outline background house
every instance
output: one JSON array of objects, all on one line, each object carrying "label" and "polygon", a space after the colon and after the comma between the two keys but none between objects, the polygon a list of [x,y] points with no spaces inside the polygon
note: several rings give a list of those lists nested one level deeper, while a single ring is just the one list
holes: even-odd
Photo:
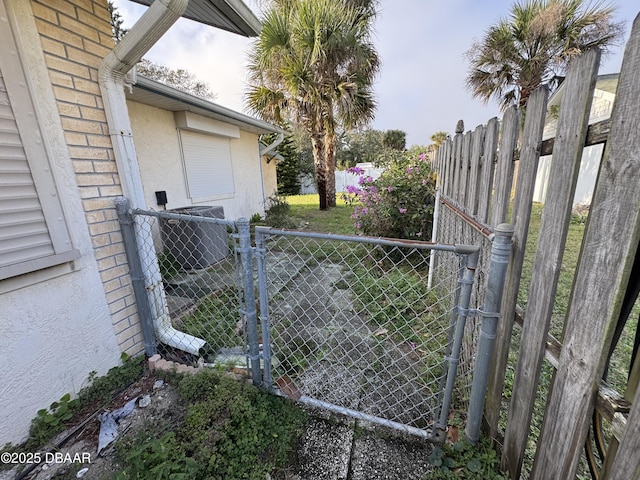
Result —
[{"label": "background house", "polygon": [[264,214],[266,200],[276,192],[276,162],[259,153],[270,146],[259,144],[260,135],[286,132],[267,123],[175,89],[139,75],[131,91],[127,96],[127,102],[145,197],[147,205],[159,208],[155,192],[166,192],[168,209],[205,205],[223,206],[226,218],[250,217],[256,213]]},{"label": "background house", "polygon": [[[604,143],[584,148],[573,204],[578,205],[590,204],[604,147]],[[589,118],[590,125],[610,118],[618,80],[618,74],[607,74],[598,76]],[[552,156],[548,155],[540,158],[534,193],[533,201],[544,203],[546,195]],[[558,117],[548,113],[543,134],[543,140],[552,138],[556,135]],[[562,84],[549,99],[548,106],[550,112],[557,111],[561,103],[564,90],[564,84]]]},{"label": "background house", "polygon": [[[113,200],[125,194],[135,207],[154,207],[146,203],[124,90],[124,77],[180,15],[248,37],[258,34],[260,22],[240,0],[218,1],[203,0],[155,2],[114,49],[107,0],[60,0],[53,2],[18,0],[0,0],[0,190],[0,363],[0,444],[25,440],[30,422],[37,412],[67,393],[76,394],[92,371],[100,375],[119,362],[121,351],[134,356],[144,350],[139,318]],[[255,130],[250,141],[256,170],[260,166]],[[241,203],[244,184],[234,175],[234,194]],[[246,203],[248,212],[256,205],[251,192]],[[188,200],[177,193],[169,201]],[[171,190],[167,184],[148,187]],[[152,107],[138,102],[138,110]],[[241,141],[246,134],[238,127]]]}]

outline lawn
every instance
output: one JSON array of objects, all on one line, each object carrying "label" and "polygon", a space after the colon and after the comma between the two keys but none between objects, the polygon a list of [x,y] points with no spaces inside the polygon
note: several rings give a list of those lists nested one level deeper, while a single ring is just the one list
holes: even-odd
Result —
[{"label": "lawn", "polygon": [[325,211],[319,210],[319,200],[317,195],[298,195],[285,197],[290,206],[290,216],[300,225],[309,230],[325,233],[344,234],[353,234],[357,233],[353,225],[353,221],[351,215],[353,208],[349,206],[340,198],[337,199],[337,206]]}]

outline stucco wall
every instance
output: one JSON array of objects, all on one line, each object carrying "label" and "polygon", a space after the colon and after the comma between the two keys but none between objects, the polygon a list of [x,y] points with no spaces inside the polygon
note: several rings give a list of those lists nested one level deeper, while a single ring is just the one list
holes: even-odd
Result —
[{"label": "stucco wall", "polygon": [[230,149],[235,191],[234,195],[226,195],[202,202],[195,203],[188,197],[178,135],[173,113],[168,111],[129,100],[128,105],[134,139],[147,204],[150,208],[161,209],[156,204],[155,191],[166,191],[168,200],[167,209],[171,209],[194,205],[214,205],[223,207],[227,219],[236,219],[242,217],[250,217],[255,213],[264,214],[264,201],[275,192],[275,162],[268,163],[259,157],[258,138],[256,134],[240,130],[240,138],[230,138]]},{"label": "stucco wall", "polygon": [[[96,98],[97,83],[86,63],[89,57],[96,58],[107,48],[101,44],[109,30],[106,2],[85,2],[82,7],[72,2],[57,2],[55,7],[19,0],[3,0],[13,24],[19,32],[18,47],[29,77],[29,87],[37,102],[38,116],[74,247],[80,251],[81,257],[75,262],[0,281],[0,363],[3,367],[0,371],[0,445],[9,442],[18,443],[26,438],[30,423],[39,409],[47,407],[66,393],[76,394],[92,371],[102,374],[119,362],[120,353],[111,319],[110,306],[101,274],[118,271],[116,260],[123,252],[117,248],[117,238],[108,237],[100,257],[107,262],[101,271],[90,232],[92,227],[104,230],[113,220],[103,208],[85,209],[84,202],[90,201],[92,196],[100,197],[100,184],[108,171],[109,188],[116,186],[106,151],[109,139],[102,143],[100,122],[92,122],[100,111]],[[77,48],[63,49],[64,42],[88,41],[91,36],[94,54],[83,56]],[[77,75],[77,82],[83,89],[71,98],[73,79]],[[106,170],[95,171],[103,157]],[[89,186],[90,178],[91,172],[98,181]],[[89,125],[98,125],[98,129],[89,134]],[[106,268],[109,261],[114,268]]]}]

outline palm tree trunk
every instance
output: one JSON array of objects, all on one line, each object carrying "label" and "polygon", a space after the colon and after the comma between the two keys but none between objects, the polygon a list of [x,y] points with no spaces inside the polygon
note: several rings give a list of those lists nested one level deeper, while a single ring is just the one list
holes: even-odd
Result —
[{"label": "palm tree trunk", "polygon": [[317,187],[319,198],[319,210],[328,210],[327,197],[327,169],[325,153],[324,135],[322,133],[314,132],[311,136],[312,149],[313,153],[315,170]]},{"label": "palm tree trunk", "polygon": [[328,207],[336,207],[336,196],[335,173],[335,158],[336,142],[335,133],[327,131],[325,135],[325,150],[327,183],[326,198]]}]

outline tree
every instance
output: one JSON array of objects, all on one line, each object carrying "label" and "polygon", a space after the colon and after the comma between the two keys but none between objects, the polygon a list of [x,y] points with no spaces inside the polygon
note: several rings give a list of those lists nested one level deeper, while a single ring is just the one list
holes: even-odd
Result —
[{"label": "tree", "polygon": [[336,158],[336,164],[344,168],[354,167],[358,163],[375,162],[380,152],[384,149],[383,142],[384,132],[380,130],[368,129],[353,131],[347,132],[343,135],[342,148],[337,151]]},{"label": "tree", "polygon": [[384,132],[383,145],[388,148],[400,151],[406,150],[406,133],[401,130],[388,130]]},{"label": "tree", "polygon": [[430,140],[438,147],[446,140],[449,135],[447,132],[442,131],[438,131],[436,132],[430,136]]},{"label": "tree", "polygon": [[113,1],[108,1],[108,8],[110,15],[111,20],[112,34],[115,42],[117,43],[121,40],[125,33],[129,30],[124,28],[123,27],[124,20],[118,11],[117,12],[118,8],[114,6]]},{"label": "tree", "polygon": [[614,22],[612,18],[614,9],[602,1],[585,5],[584,0],[522,0],[513,5],[508,17],[501,19],[487,30],[481,41],[474,44],[466,54],[471,66],[465,83],[474,96],[486,102],[493,98],[499,101],[503,110],[513,104],[524,106],[532,92],[543,83],[555,89],[571,58],[590,48],[602,48],[605,52],[622,34],[622,24]]},{"label": "tree", "polygon": [[194,75],[188,71],[183,69],[171,69],[166,66],[154,63],[148,60],[143,58],[141,62],[136,65],[136,71],[141,74],[149,78],[153,79],[184,92],[205,99],[212,101],[216,99],[216,94],[211,91],[209,84],[199,79]]},{"label": "tree", "polygon": [[287,128],[292,125],[302,127],[311,139],[320,207],[322,211],[335,204],[335,168],[336,134],[339,126],[349,129],[366,124],[373,118],[375,107],[372,84],[379,67],[379,60],[370,38],[375,14],[375,0],[273,0],[270,10],[266,12],[260,36],[251,47],[249,58],[249,88],[246,96],[248,108],[263,119]]},{"label": "tree", "polygon": [[[146,59],[142,59],[142,61],[136,65],[136,71],[141,74],[149,78],[153,79],[184,92],[209,100],[215,100],[216,94],[211,91],[209,84],[196,78],[192,73],[182,69],[173,70],[166,66],[154,63]],[[111,20],[112,33],[114,41],[118,43],[129,30],[123,27],[124,20],[111,0],[107,2]]]}]

